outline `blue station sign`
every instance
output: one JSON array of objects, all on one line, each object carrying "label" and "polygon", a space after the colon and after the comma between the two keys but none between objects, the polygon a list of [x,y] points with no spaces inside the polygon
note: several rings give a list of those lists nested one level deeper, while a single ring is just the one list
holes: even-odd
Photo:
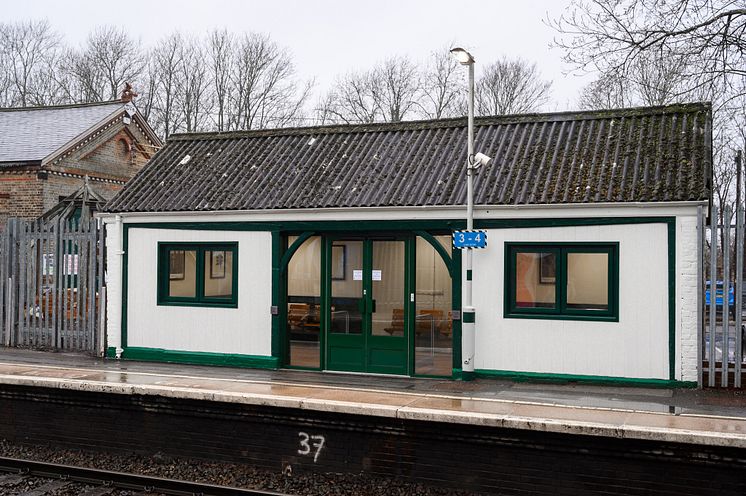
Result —
[{"label": "blue station sign", "polygon": [[466,249],[470,248],[483,249],[487,247],[487,233],[483,230],[464,230],[462,231],[454,231],[453,236],[453,246],[457,249]]}]

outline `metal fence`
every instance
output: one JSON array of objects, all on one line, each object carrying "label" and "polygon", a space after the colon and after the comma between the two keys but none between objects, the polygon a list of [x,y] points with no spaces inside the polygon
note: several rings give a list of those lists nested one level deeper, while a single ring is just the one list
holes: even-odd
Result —
[{"label": "metal fence", "polygon": [[45,222],[10,219],[0,235],[0,345],[26,347],[41,349],[70,350],[102,353],[104,344],[103,332],[106,294],[104,284],[104,231],[95,218],[79,222],[57,220]]},{"label": "metal fence", "polygon": [[728,207],[719,212],[713,208],[710,218],[710,224],[706,225],[705,214],[700,206],[698,226],[699,239],[702,249],[703,259],[699,266],[701,288],[699,302],[700,328],[700,343],[699,351],[702,365],[699,376],[699,384],[705,387],[729,387],[742,388],[745,384],[744,372],[746,368],[744,344],[746,331],[743,317],[745,292],[743,287],[744,259],[744,208],[740,204],[735,213]]}]

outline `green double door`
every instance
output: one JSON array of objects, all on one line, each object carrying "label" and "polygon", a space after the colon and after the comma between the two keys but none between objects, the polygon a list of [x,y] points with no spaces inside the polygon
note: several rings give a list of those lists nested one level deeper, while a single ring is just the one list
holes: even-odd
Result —
[{"label": "green double door", "polygon": [[409,326],[410,303],[413,298],[410,270],[412,242],[410,238],[330,238],[326,239],[329,267],[325,271],[327,279],[328,305],[326,336],[327,366],[328,370],[405,375],[409,373]]}]

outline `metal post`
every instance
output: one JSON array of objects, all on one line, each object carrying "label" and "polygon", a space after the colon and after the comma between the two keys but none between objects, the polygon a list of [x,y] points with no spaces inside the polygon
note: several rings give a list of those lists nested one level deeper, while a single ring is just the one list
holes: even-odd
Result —
[{"label": "metal post", "polygon": [[716,290],[717,266],[717,240],[718,216],[715,208],[712,208],[710,217],[711,223],[710,230],[711,239],[710,250],[710,283],[709,290],[710,294],[709,323],[708,378],[708,384],[710,388],[715,386],[716,363],[715,348],[716,320],[716,298],[715,294]]},{"label": "metal post", "polygon": [[[468,380],[473,378],[474,370],[475,338],[475,310],[472,297],[472,270],[473,248],[466,248],[466,275],[464,289],[464,304],[462,314],[462,367],[463,379]],[[473,185],[474,163],[474,61],[468,64],[469,78],[468,113],[467,171],[467,230],[473,230]]]},{"label": "metal post", "polygon": [[742,336],[742,306],[743,284],[743,261],[744,239],[744,211],[743,204],[738,203],[736,213],[736,281],[734,293],[735,305],[735,325],[734,376],[734,387],[741,387]]},{"label": "metal post", "polygon": [[[722,334],[723,338],[722,349],[722,366],[721,387],[728,387],[729,359],[729,301],[731,284],[730,275],[730,235],[731,213],[730,207],[724,208],[723,233],[723,324],[723,330]],[[711,293],[711,299],[717,293]]]},{"label": "metal post", "polygon": [[703,257],[704,227],[703,208],[701,204],[697,210],[697,283],[696,285],[697,291],[697,383],[699,388],[703,388],[703,348],[704,344],[703,335],[704,332],[703,325],[703,266],[704,262]]}]

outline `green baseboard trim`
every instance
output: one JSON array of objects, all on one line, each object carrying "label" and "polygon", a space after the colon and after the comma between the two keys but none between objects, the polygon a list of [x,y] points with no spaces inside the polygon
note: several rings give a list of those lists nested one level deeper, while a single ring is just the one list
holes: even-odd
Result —
[{"label": "green baseboard trim", "polygon": [[462,369],[461,374],[461,380],[464,381],[468,382],[469,381],[473,381],[477,376],[475,372],[471,371],[463,371]]},{"label": "green baseboard trim", "polygon": [[518,382],[570,383],[590,384],[597,385],[628,386],[667,388],[697,388],[697,381],[684,381],[661,379],[636,378],[581,375],[546,373],[540,373],[494,370],[487,370],[482,369],[474,371],[477,378],[509,379]]},{"label": "green baseboard trim", "polygon": [[154,348],[127,347],[122,354],[123,359],[201,365],[270,369],[279,369],[279,358],[270,356],[262,356],[183,351],[159,349]]},{"label": "green baseboard trim", "polygon": [[106,350],[105,357],[108,358],[116,358],[116,348],[114,347],[108,347]]}]

